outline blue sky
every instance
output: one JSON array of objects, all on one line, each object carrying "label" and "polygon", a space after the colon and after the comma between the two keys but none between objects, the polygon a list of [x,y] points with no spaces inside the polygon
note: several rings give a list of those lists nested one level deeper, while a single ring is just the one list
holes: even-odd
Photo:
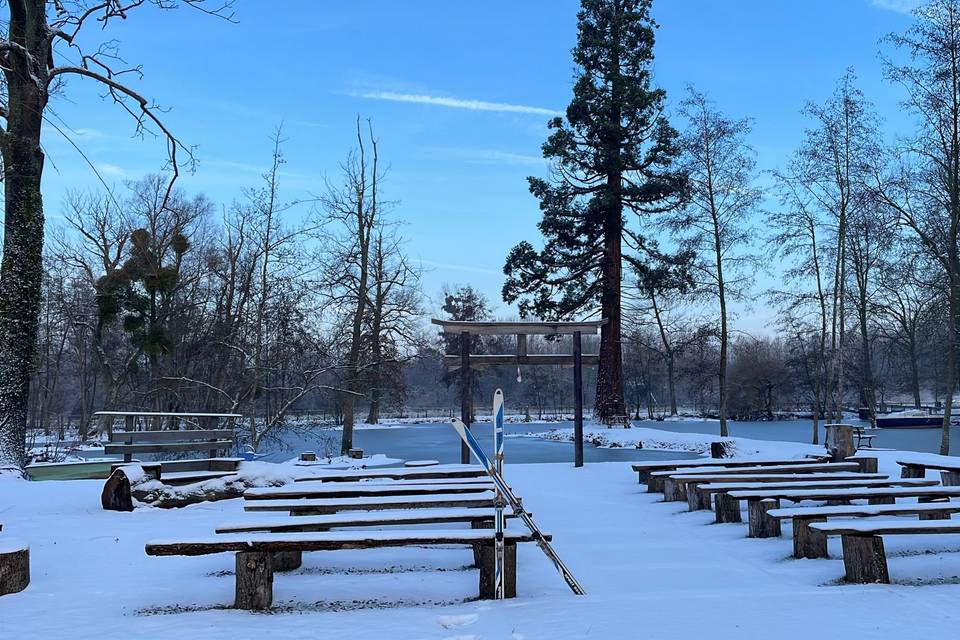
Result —
[{"label": "blue sky", "polygon": [[[226,206],[247,186],[254,186],[269,159],[271,132],[283,121],[286,141],[282,189],[289,200],[320,192],[353,143],[355,117],[372,118],[390,172],[384,189],[388,199],[400,201],[393,215],[403,220],[408,249],[425,266],[424,291],[435,300],[442,284],[472,283],[490,296],[503,315],[512,311],[499,300],[504,256],[521,239],[537,240],[538,207],[527,191],[525,176],[544,172],[540,151],[550,113],[563,111],[570,98],[577,3],[571,0],[458,2],[442,0],[291,1],[238,0],[234,25],[191,11],[139,10],[109,28],[126,60],[143,66],[144,78],[134,86],[170,110],[165,120],[186,143],[197,146],[198,172],[180,183],[189,192],[202,192]],[[730,115],[755,118],[753,141],[761,169],[779,167],[800,139],[804,124],[799,112],[806,100],[823,100],[848,65],[857,69],[861,86],[894,132],[907,126],[898,104],[901,95],[883,81],[878,54],[882,35],[908,27],[910,0],[657,0],[653,12],[659,24],[655,76],[675,104],[688,82],[705,91]],[[162,167],[165,154],[161,141],[135,139],[129,118],[83,79],[71,79],[66,96],[52,102],[56,118],[109,183],[118,184]],[[48,217],[54,225],[67,189],[96,188],[99,182],[87,163],[59,133],[46,132],[47,167],[44,186]],[[101,33],[93,28],[85,35],[91,48]],[[753,324],[762,324],[762,312],[752,311]]]}]

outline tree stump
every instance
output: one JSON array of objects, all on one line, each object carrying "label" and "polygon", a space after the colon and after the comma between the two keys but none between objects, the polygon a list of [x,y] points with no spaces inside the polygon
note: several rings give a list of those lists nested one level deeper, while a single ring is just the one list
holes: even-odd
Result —
[{"label": "tree stump", "polygon": [[707,510],[713,509],[710,499],[710,494],[704,492],[700,490],[699,483],[684,483],[686,486],[686,500],[690,511]]},{"label": "tree stump", "polygon": [[878,459],[874,457],[865,457],[853,456],[846,461],[851,462],[855,462],[860,466],[859,473],[869,473],[873,474],[878,473]]},{"label": "tree stump", "polygon": [[29,546],[8,540],[0,543],[0,596],[23,591],[29,585],[30,577]]},{"label": "tree stump", "polygon": [[794,517],[792,521],[793,525],[793,557],[798,558],[804,558],[815,559],[828,557],[827,536],[820,532],[810,528],[810,524],[814,522],[826,522],[827,518]]},{"label": "tree stump", "polygon": [[908,478],[912,479],[917,478],[921,479],[925,477],[925,469],[922,465],[903,464],[901,467],[901,478]]},{"label": "tree stump", "polygon": [[[495,599],[495,551],[493,541],[480,545],[480,560],[479,595],[480,599]],[[504,546],[504,572],[503,581],[505,598],[516,598],[516,560],[517,544],[508,542]]]},{"label": "tree stump", "polygon": [[664,490],[665,477],[659,477],[651,474],[647,481],[647,492],[652,493],[662,493]]},{"label": "tree stump", "polygon": [[276,552],[272,554],[273,571],[289,571],[297,569],[302,565],[302,551],[284,551],[282,552]]},{"label": "tree stump", "polygon": [[638,472],[639,483],[643,484],[649,481],[651,471],[647,470],[642,470]]},{"label": "tree stump", "polygon": [[883,542],[881,536],[863,535],[842,535],[842,541],[846,581],[854,583],[889,583],[889,578]]},{"label": "tree stump", "polygon": [[960,486],[960,471],[941,471],[941,484],[944,486]]},{"label": "tree stump", "polygon": [[734,443],[729,441],[715,441],[710,443],[711,451],[711,458],[718,459],[731,457],[731,453],[734,448]]},{"label": "tree stump", "polygon": [[236,575],[235,608],[250,610],[265,610],[271,608],[273,595],[273,563],[272,554],[267,552],[237,552],[236,557]]},{"label": "tree stump", "polygon": [[134,511],[130,480],[122,468],[117,468],[112,473],[104,485],[101,496],[101,502],[103,510],[128,511]]},{"label": "tree stump", "polygon": [[718,493],[715,497],[715,514],[717,523],[741,523],[742,519],[739,501],[726,493]]},{"label": "tree stump", "polygon": [[856,449],[853,443],[853,426],[845,424],[830,424],[825,426],[826,432],[825,445],[831,456],[833,462],[840,462],[856,454]]},{"label": "tree stump", "polygon": [[767,515],[768,510],[779,508],[779,500],[775,499],[763,499],[761,500],[748,500],[748,537],[757,538],[779,537],[781,534],[781,528],[780,521]]},{"label": "tree stump", "polygon": [[684,486],[673,478],[667,477],[663,482],[662,489],[665,502],[686,501],[686,494]]}]

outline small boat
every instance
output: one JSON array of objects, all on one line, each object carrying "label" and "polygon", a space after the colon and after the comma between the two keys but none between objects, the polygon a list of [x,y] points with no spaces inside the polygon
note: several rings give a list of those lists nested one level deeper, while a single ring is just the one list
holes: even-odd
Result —
[{"label": "small boat", "polygon": [[943,419],[943,415],[933,414],[923,411],[915,410],[898,412],[885,415],[877,415],[876,422],[878,428],[937,428],[942,426]]},{"label": "small boat", "polygon": [[97,458],[98,459],[80,460],[61,462],[36,462],[27,465],[25,469],[27,476],[32,480],[68,480],[91,479],[105,479],[109,477],[111,472],[111,466],[123,462],[123,459],[105,458]]}]

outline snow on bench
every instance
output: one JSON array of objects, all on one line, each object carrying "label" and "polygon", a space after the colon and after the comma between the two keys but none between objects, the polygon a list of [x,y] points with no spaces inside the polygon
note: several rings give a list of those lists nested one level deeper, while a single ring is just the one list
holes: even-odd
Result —
[{"label": "snow on bench", "polygon": [[864,520],[854,520],[829,523],[814,523],[810,525],[811,529],[823,535],[841,535],[844,560],[846,581],[854,583],[890,583],[882,536],[916,534],[926,535],[945,534],[960,534],[960,521],[906,521],[899,519],[886,521]]},{"label": "snow on bench", "polygon": [[315,515],[331,514],[350,510],[368,511],[399,509],[448,508],[488,508],[494,506],[494,493],[490,491],[480,494],[445,494],[418,496],[400,496],[314,499],[282,500],[259,500],[245,501],[244,507],[245,511],[287,511],[292,514]]},{"label": "snow on bench", "polygon": [[487,472],[479,465],[450,464],[423,468],[401,468],[389,469],[332,471],[320,473],[314,473],[297,478],[297,482],[310,481],[335,482],[356,481],[366,479],[421,479],[444,478],[466,478],[487,477]]},{"label": "snow on bench", "polygon": [[897,464],[901,465],[901,476],[905,478],[924,478],[928,469],[940,471],[942,484],[946,486],[955,486],[960,485],[960,458],[933,454],[911,454],[908,459],[897,460]]},{"label": "snow on bench", "polygon": [[[720,472],[701,475],[687,474],[672,476],[666,479],[663,486],[664,501],[691,501],[690,493],[697,490],[699,486],[707,483],[728,482],[743,482],[766,483],[801,481],[820,479],[883,479],[889,476],[881,474],[866,474],[851,472],[843,472],[800,474],[779,473],[765,474],[728,474]],[[706,509],[710,508],[709,500],[705,500],[699,508]]]},{"label": "snow on bench", "polygon": [[[236,553],[236,586],[234,607],[242,609],[269,609],[273,599],[274,554],[301,554],[305,551],[328,551],[410,546],[445,545],[480,546],[480,598],[491,598],[494,594],[494,563],[493,537],[489,530],[419,530],[415,531],[399,531],[243,534],[225,535],[207,538],[148,541],[144,548],[148,556],[192,556],[231,552]],[[505,546],[504,589],[506,597],[516,597],[516,544],[535,541],[533,535],[524,531],[505,531]],[[544,539],[551,540],[550,534],[544,534]]]},{"label": "snow on bench", "polygon": [[866,499],[872,504],[885,504],[894,503],[897,498],[917,498],[919,502],[928,502],[960,496],[960,487],[950,487],[932,486],[936,481],[913,479],[920,486],[877,488],[873,487],[837,489],[779,489],[766,487],[762,489],[729,492],[725,494],[734,500],[748,500],[748,511],[749,537],[777,537],[781,535],[780,520],[766,516],[767,512],[780,507],[779,500],[788,500],[792,502],[800,502],[804,500],[847,501],[858,499]]},{"label": "snow on bench", "polygon": [[893,515],[918,515],[920,520],[949,520],[952,513],[960,513],[960,502],[937,502],[933,503],[907,503],[880,505],[844,505],[809,507],[798,507],[774,509],[767,512],[768,517],[780,520],[792,519],[794,558],[827,558],[827,536],[810,528],[811,523],[825,522],[832,517],[871,517]]},{"label": "snow on bench", "polygon": [[278,487],[254,488],[244,491],[244,498],[248,500],[314,498],[343,498],[369,496],[407,496],[441,494],[481,493],[493,490],[493,485],[489,483],[439,484],[411,484],[392,483],[388,484],[372,483],[297,483],[293,485]]},{"label": "snow on bench", "polygon": [[[353,513],[342,515],[280,517],[267,520],[222,525],[216,528],[216,533],[270,532],[323,531],[331,528],[362,527],[429,524],[468,522],[474,523],[491,522],[495,516],[495,510],[479,508],[472,509],[461,508],[457,509],[421,509],[395,512]],[[504,515],[509,518],[516,517],[508,508]]]},{"label": "snow on bench", "polygon": [[728,467],[751,466],[764,466],[788,464],[815,463],[827,458],[824,456],[820,458],[797,458],[765,459],[759,458],[755,459],[743,458],[717,459],[712,458],[657,461],[637,463],[632,465],[632,469],[639,473],[639,483],[647,481],[649,473],[656,471],[671,470],[683,467],[712,467],[723,466]]}]

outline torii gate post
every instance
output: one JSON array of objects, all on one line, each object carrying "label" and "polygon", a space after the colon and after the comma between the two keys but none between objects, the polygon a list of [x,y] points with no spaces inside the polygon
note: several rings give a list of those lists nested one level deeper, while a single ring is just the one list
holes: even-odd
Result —
[{"label": "torii gate post", "polygon": [[[575,322],[489,322],[451,321],[432,319],[433,323],[441,326],[446,334],[460,333],[460,354],[447,354],[444,359],[447,369],[460,369],[461,391],[461,420],[469,429],[472,417],[472,368],[499,365],[535,365],[574,366],[574,462],[576,467],[583,467],[583,391],[582,364],[599,364],[599,354],[582,354],[582,335],[584,331],[596,334],[605,321]],[[473,335],[516,335],[516,354],[482,354],[470,356],[470,341]],[[528,354],[526,339],[528,335],[572,335],[573,354]],[[461,463],[467,464],[470,460],[470,451],[461,440]]]}]

